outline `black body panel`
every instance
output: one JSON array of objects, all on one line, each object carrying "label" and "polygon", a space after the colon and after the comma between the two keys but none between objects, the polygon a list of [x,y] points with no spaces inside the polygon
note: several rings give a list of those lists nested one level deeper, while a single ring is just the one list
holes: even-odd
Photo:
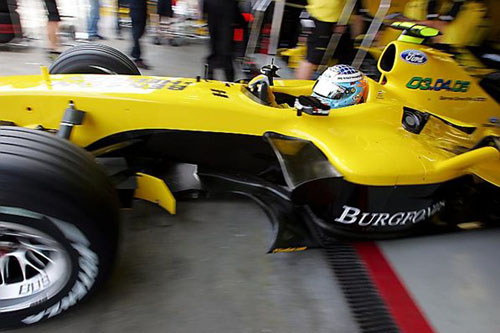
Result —
[{"label": "black body panel", "polygon": [[426,231],[436,232],[433,221],[454,228],[456,224],[476,220],[491,222],[497,220],[499,215],[497,205],[500,197],[498,188],[469,176],[439,184],[392,186],[371,186],[347,182],[329,162],[322,152],[310,142],[269,132],[263,137],[236,134],[169,130],[142,130],[113,135],[91,145],[86,149],[99,153],[102,158],[119,157],[125,158],[128,169],[118,175],[132,176],[139,171],[161,178],[168,184],[177,200],[197,198],[206,194],[233,193],[242,194],[255,200],[267,212],[275,231],[275,238],[270,250],[289,248],[308,247],[321,245],[318,239],[334,238],[381,239],[400,237]]}]

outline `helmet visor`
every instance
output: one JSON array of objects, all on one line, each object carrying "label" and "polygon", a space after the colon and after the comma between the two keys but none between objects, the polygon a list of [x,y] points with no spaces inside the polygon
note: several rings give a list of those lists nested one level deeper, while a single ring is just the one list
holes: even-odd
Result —
[{"label": "helmet visor", "polygon": [[334,83],[330,80],[323,80],[319,79],[315,84],[313,88],[313,92],[319,96],[331,99],[340,99],[342,96],[346,91],[346,89]]}]

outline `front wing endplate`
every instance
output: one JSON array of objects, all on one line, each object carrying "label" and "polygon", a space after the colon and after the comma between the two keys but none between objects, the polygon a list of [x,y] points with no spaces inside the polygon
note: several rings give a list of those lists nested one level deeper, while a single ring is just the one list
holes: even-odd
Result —
[{"label": "front wing endplate", "polygon": [[168,211],[172,215],[176,214],[176,200],[170,190],[166,184],[163,180],[153,176],[138,172],[136,175],[137,177],[137,187],[134,194],[134,198],[142,199],[157,204],[161,207]]}]

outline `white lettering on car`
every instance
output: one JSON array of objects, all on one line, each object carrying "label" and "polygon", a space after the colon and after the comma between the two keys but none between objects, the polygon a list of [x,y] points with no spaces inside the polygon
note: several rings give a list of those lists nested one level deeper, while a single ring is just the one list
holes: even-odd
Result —
[{"label": "white lettering on car", "polygon": [[[346,224],[350,224],[356,222],[357,218],[357,217],[361,211],[360,209],[353,207],[347,206],[343,206],[344,210],[341,216],[341,217],[335,219],[336,222],[338,222]],[[347,217],[350,220],[346,220]]]},{"label": "white lettering on car", "polygon": [[396,226],[405,225],[407,222],[416,223],[426,220],[441,210],[445,205],[445,201],[440,201],[430,206],[419,210],[413,211],[391,213],[371,212],[362,212],[361,209],[355,207],[344,205],[343,210],[339,217],[334,219],[335,222],[346,224],[355,224],[362,227],[371,226],[377,227],[390,226]]},{"label": "white lettering on car", "polygon": [[362,214],[362,218],[358,221],[358,225],[362,226],[366,226],[370,224],[371,222],[371,220],[366,222],[362,222],[364,221],[366,217],[370,215],[370,213],[365,213],[367,212],[363,213]]},{"label": "white lettering on car", "polygon": [[394,226],[399,224],[402,220],[404,218],[405,214],[404,212],[399,212],[397,213],[396,213],[389,218],[388,225],[390,226]]}]

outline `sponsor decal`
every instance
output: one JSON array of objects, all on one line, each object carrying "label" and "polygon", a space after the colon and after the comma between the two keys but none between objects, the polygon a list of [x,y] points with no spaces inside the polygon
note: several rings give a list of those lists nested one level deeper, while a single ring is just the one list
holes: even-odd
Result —
[{"label": "sponsor decal", "polygon": [[445,205],[445,201],[440,201],[428,207],[419,210],[393,213],[373,212],[363,212],[358,208],[345,205],[343,206],[343,210],[339,217],[335,218],[333,221],[344,224],[353,224],[364,227],[374,227],[399,226],[409,224],[414,224],[426,220],[441,210]]},{"label": "sponsor decal", "polygon": [[[499,118],[494,116],[495,117],[491,117],[488,119],[488,123],[483,124],[483,126],[488,127],[495,127],[500,128],[500,120]],[[1,257],[1,252],[0,255]]]},{"label": "sponsor decal", "polygon": [[165,88],[166,90],[181,91],[185,89],[194,82],[190,81],[175,79],[159,79],[153,78],[121,77],[116,75],[104,76],[99,75],[90,77],[76,76],[69,77],[58,80],[52,80],[51,83],[53,87],[66,87],[89,88],[115,91],[116,90],[121,91],[124,89],[157,90]]},{"label": "sponsor decal", "polygon": [[467,92],[470,86],[470,81],[455,80],[438,78],[434,82],[434,78],[424,78],[417,76],[410,79],[406,85],[407,88],[412,89],[427,90],[434,91],[438,91],[445,90],[451,92]]},{"label": "sponsor decal", "polygon": [[409,49],[411,50],[406,50],[401,53],[400,56],[405,62],[412,64],[418,65],[422,65],[426,63],[428,59],[424,52],[417,50],[413,50]]},{"label": "sponsor decal", "polygon": [[450,97],[444,96],[440,96],[439,100],[454,101],[462,101],[481,102],[485,102],[487,98],[483,97],[462,97],[456,96]]},{"label": "sponsor decal", "polygon": [[377,92],[376,99],[384,99],[384,91],[380,90]]},{"label": "sponsor decal", "polygon": [[287,248],[279,248],[273,249],[272,253],[293,252],[303,251],[307,249],[307,247],[291,247]]},{"label": "sponsor decal", "polygon": [[341,75],[336,77],[337,80],[344,81],[348,80],[349,81],[359,80],[362,79],[363,75],[360,73],[358,74],[356,74],[344,76]]},{"label": "sponsor decal", "polygon": [[214,89],[209,89],[211,90],[213,95],[219,97],[225,98],[229,98],[229,96],[228,96],[226,91],[222,90]]}]

